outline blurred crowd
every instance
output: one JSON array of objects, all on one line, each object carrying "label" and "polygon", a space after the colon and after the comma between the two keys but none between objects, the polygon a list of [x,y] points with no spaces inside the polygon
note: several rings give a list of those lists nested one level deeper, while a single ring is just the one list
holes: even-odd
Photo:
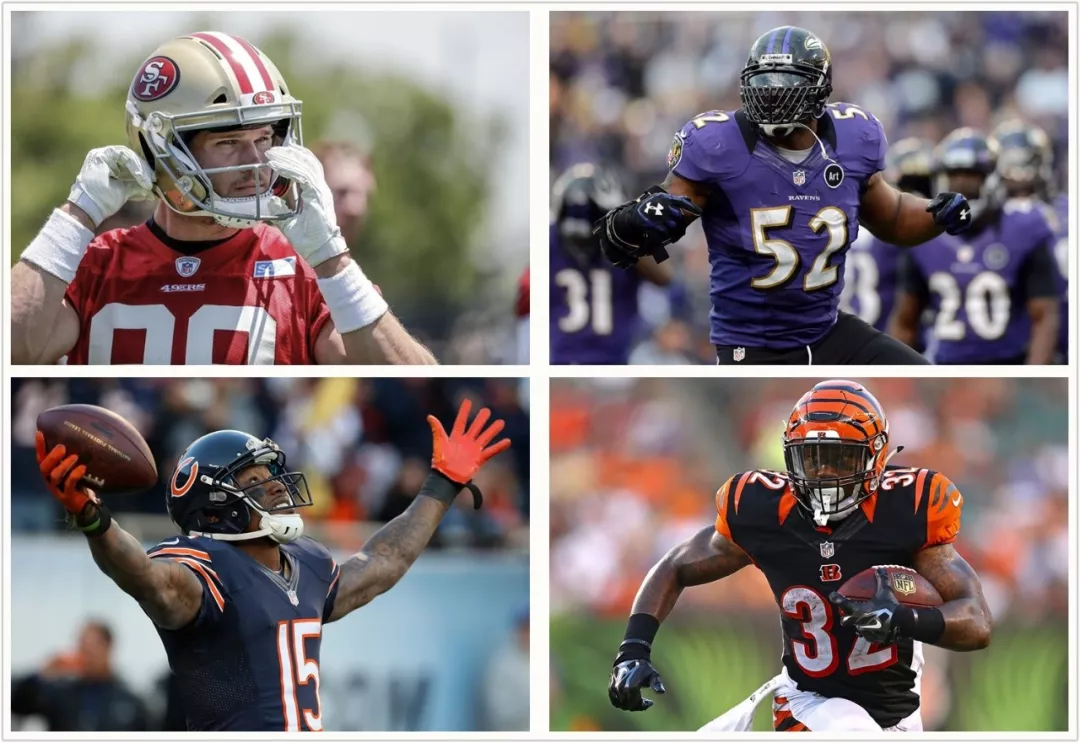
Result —
[{"label": "blurred crowd", "polygon": [[[623,619],[646,572],[669,548],[715,520],[714,492],[729,476],[751,468],[785,470],[781,440],[784,422],[798,399],[814,382],[807,380],[620,379],[616,380],[553,380],[551,391],[551,613],[580,613]],[[1036,621],[1047,616],[1068,616],[1068,421],[1066,379],[877,379],[864,382],[883,405],[891,427],[891,446],[905,446],[890,464],[932,468],[948,476],[965,496],[962,529],[955,547],[977,571],[996,622]],[[715,612],[775,615],[775,601],[760,571],[749,568],[715,584],[685,592],[678,605]]]},{"label": "blurred crowd", "polygon": [[62,511],[43,486],[35,461],[34,442],[37,415],[49,407],[71,403],[95,404],[111,409],[136,425],[156,456],[160,482],[153,490],[108,501],[113,512],[160,515],[154,539],[176,532],[165,516],[165,485],[182,451],[196,438],[214,430],[232,428],[273,439],[286,453],[290,467],[304,471],[315,500],[303,515],[322,538],[343,549],[355,549],[376,525],[403,512],[420,488],[430,468],[432,440],[426,416],[432,413],[449,430],[461,400],[471,398],[474,412],[485,405],[506,422],[504,434],[514,442],[510,450],[491,461],[475,479],[484,494],[484,509],[475,512],[464,497],[445,518],[433,543],[434,547],[493,548],[527,548],[529,509],[529,435],[528,380],[390,379],[17,379],[13,380],[12,471],[12,527],[16,532],[64,529]]},{"label": "blurred crowd", "polygon": [[[789,24],[809,28],[825,42],[833,56],[833,100],[855,103],[880,119],[891,142],[914,135],[936,142],[957,126],[972,126],[987,132],[1003,120],[1017,117],[1042,127],[1053,141],[1058,187],[1065,190],[1068,160],[1068,18],[1064,11],[950,12],[769,12],[667,13],[552,13],[550,40],[550,166],[552,179],[573,163],[588,161],[610,166],[620,174],[628,191],[635,195],[666,177],[665,157],[675,132],[698,112],[739,108],[739,77],[752,41],[771,28]],[[700,224],[695,224],[672,252],[678,278],[669,288],[642,287],[642,315],[645,321],[637,363],[714,363],[715,351],[708,341],[708,260]]]}]

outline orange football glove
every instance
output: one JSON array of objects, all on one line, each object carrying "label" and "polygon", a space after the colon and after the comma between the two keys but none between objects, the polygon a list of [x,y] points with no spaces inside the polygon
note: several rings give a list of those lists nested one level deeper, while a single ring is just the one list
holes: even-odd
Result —
[{"label": "orange football glove", "polygon": [[85,465],[78,464],[78,456],[74,454],[66,457],[66,448],[63,444],[55,446],[46,455],[46,445],[44,435],[41,431],[36,431],[36,455],[40,470],[50,492],[64,507],[68,513],[77,516],[82,514],[88,503],[100,503],[93,492],[80,487],[78,482],[85,474],[87,469]]},{"label": "orange football glove", "polygon": [[432,430],[433,440],[432,468],[453,482],[464,486],[470,482],[482,466],[494,456],[510,447],[511,441],[506,438],[488,447],[491,441],[501,432],[505,425],[502,420],[497,420],[484,430],[491,414],[489,409],[483,407],[466,432],[466,424],[471,408],[471,402],[466,398],[462,403],[449,437],[440,422],[430,414],[427,419]]}]

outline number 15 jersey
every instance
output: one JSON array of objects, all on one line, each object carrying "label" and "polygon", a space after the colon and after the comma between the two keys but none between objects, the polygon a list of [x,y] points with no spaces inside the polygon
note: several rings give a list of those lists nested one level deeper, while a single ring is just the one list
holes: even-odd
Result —
[{"label": "number 15 jersey", "polygon": [[147,222],[132,228],[109,231],[93,239],[65,296],[80,318],[80,337],[67,356],[70,364],[313,364],[315,340],[330,317],[311,268],[302,261],[279,230],[265,225],[239,231],[232,238],[192,255],[181,254],[164,243]]},{"label": "number 15 jersey", "polygon": [[744,550],[764,573],[780,610],[786,672],[801,690],[850,700],[863,707],[882,728],[894,726],[919,708],[918,677],[922,664],[921,644],[907,638],[883,647],[860,638],[852,628],[840,626],[838,611],[827,597],[850,578],[870,567],[889,564],[912,567],[916,553],[928,547],[951,543],[959,532],[963,497],[946,476],[929,469],[887,467],[878,492],[860,505],[852,515],[828,528],[817,528],[802,511],[783,472],[749,471],[731,477],[717,493],[717,531]]}]

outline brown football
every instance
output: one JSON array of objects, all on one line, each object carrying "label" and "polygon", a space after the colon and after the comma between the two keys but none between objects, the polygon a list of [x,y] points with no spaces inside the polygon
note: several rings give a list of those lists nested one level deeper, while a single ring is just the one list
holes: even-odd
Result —
[{"label": "brown football", "polygon": [[142,435],[126,420],[112,411],[93,405],[73,404],[55,407],[42,412],[37,418],[37,428],[44,434],[47,451],[59,444],[66,446],[68,454],[78,454],[80,463],[88,467],[81,483],[98,493],[132,493],[148,490],[157,483],[158,475],[154,457]]},{"label": "brown football", "polygon": [[874,596],[877,586],[876,572],[878,567],[885,567],[888,572],[890,584],[897,599],[902,604],[913,607],[938,607],[944,602],[936,588],[914,570],[908,567],[893,565],[885,565],[868,568],[846,581],[838,590],[841,595],[850,599],[869,599]]}]

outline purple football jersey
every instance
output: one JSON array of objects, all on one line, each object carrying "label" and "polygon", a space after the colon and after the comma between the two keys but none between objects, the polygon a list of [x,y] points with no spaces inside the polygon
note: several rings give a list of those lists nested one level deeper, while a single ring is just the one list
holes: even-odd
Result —
[{"label": "purple football jersey", "polygon": [[638,304],[638,290],[642,279],[637,271],[615,268],[600,255],[584,267],[563,250],[556,225],[550,225],[550,336],[551,364],[627,364],[634,333],[639,323]]},{"label": "purple football jersey", "polygon": [[879,330],[885,330],[894,305],[897,286],[897,271],[901,248],[878,239],[868,232],[861,232],[846,256],[844,281],[840,304],[841,309],[856,315]]},{"label": "purple football jersey", "polygon": [[1059,350],[1067,363],[1069,355],[1069,313],[1068,290],[1068,264],[1069,260],[1068,245],[1068,195],[1062,192],[1054,200],[1053,207],[1057,222],[1057,238],[1054,249],[1054,256],[1057,262],[1060,275],[1061,297],[1060,331],[1059,336]]},{"label": "purple football jersey", "polygon": [[938,364],[983,364],[1009,360],[1025,355],[1030,341],[1031,327],[1026,305],[1031,296],[1042,296],[1043,289],[1031,289],[1036,272],[1037,250],[1047,257],[1047,269],[1052,271],[1048,292],[1052,297],[1058,291],[1056,266],[1049,259],[1049,252],[1053,247],[1054,233],[1046,209],[1029,200],[1013,200],[1006,203],[999,217],[977,232],[954,236],[944,235],[910,250],[914,266],[927,294],[935,316],[933,332],[936,349],[933,361]]},{"label": "purple football jersey", "polygon": [[835,103],[818,122],[817,142],[802,162],[794,165],[757,134],[756,128],[740,113],[713,111],[692,119],[677,135],[669,155],[669,166],[677,176],[712,187],[702,218],[711,264],[711,340],[715,345],[783,349],[813,344],[835,324],[844,278],[844,264],[848,246],[859,235],[858,212],[862,189],[870,176],[884,168],[887,140],[878,120],[851,104]]}]

